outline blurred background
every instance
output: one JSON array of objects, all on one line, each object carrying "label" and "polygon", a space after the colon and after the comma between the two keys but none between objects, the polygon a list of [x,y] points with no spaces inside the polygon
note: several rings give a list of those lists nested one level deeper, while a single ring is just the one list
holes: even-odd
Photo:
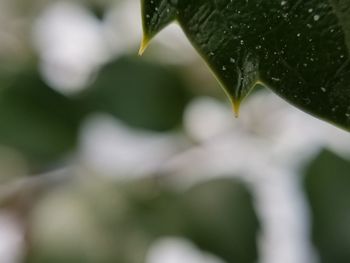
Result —
[{"label": "blurred background", "polygon": [[228,101],[207,67],[193,49],[177,25],[171,25],[156,38],[143,57],[136,56],[141,37],[140,0],[0,0],[0,263],[255,263],[350,263],[350,134],[297,110],[263,87],[257,88],[242,106],[240,119],[235,119]]}]

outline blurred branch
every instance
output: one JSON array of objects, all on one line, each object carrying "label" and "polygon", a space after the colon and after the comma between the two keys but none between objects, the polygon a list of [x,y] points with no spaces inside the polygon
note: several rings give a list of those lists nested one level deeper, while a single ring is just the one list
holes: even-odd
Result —
[{"label": "blurred branch", "polygon": [[61,169],[38,175],[32,176],[28,176],[18,180],[0,186],[0,208],[2,207],[20,203],[24,202],[28,203],[36,198],[39,195],[54,187],[60,185],[73,177],[74,173],[74,167],[69,167]]}]

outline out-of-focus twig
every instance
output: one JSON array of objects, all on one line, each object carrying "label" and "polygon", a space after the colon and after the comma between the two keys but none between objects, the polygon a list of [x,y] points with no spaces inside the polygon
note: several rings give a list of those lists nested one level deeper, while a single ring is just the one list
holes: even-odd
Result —
[{"label": "out-of-focus twig", "polygon": [[70,167],[66,168],[60,169],[46,173],[38,175],[25,177],[6,184],[0,185],[0,208],[11,204],[16,203],[20,200],[28,201],[34,198],[44,192],[67,181],[74,176],[74,168]]}]

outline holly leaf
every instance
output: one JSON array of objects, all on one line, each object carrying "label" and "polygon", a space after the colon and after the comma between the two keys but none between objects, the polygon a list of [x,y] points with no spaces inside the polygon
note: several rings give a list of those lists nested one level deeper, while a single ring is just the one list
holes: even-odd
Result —
[{"label": "holly leaf", "polygon": [[142,0],[142,5],[144,37],[140,51],[141,55],[151,39],[168,24],[176,20],[179,24],[195,48],[207,63],[228,95],[233,104],[237,115],[242,101],[256,85],[260,84],[268,87],[287,101],[301,109],[317,117],[328,121],[350,131],[350,0],[226,0]]}]

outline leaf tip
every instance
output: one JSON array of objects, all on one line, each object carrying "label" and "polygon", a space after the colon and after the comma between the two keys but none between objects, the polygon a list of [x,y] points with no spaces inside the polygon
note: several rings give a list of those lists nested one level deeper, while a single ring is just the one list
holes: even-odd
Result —
[{"label": "leaf tip", "polygon": [[149,45],[150,39],[144,34],[142,38],[141,44],[140,46],[139,53],[138,51],[139,56],[142,56]]},{"label": "leaf tip", "polygon": [[241,102],[237,100],[233,99],[232,100],[232,105],[235,118],[239,118],[240,114],[240,110]]}]

